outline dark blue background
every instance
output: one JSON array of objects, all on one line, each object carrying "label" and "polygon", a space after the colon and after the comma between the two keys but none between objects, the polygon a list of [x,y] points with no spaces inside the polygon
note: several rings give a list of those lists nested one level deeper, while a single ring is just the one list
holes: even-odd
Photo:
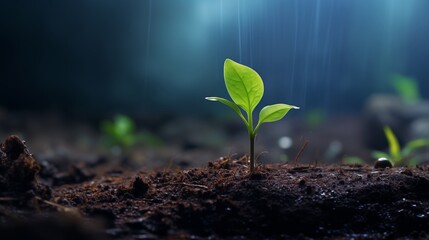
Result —
[{"label": "dark blue background", "polygon": [[118,112],[144,115],[181,114],[202,114],[218,110],[203,100],[204,96],[227,96],[223,81],[223,60],[228,57],[250,66],[260,73],[265,82],[265,103],[284,102],[300,106],[304,109],[322,109],[329,113],[360,111],[367,97],[372,94],[392,91],[390,81],[392,74],[402,74],[418,79],[423,97],[428,98],[429,16],[429,1],[410,0],[404,1],[380,0],[225,0],[221,1],[207,0],[102,1],[92,0],[57,1],[6,1],[0,2],[0,82],[0,107],[11,109],[56,110],[68,113],[103,115]]}]

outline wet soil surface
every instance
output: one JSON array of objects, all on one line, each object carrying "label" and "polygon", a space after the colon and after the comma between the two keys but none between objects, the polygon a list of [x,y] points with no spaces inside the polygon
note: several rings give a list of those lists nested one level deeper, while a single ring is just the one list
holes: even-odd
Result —
[{"label": "wet soil surface", "polygon": [[[64,182],[49,186],[45,184],[42,177],[33,177],[40,170],[19,140],[12,139],[20,149],[8,152],[4,142],[2,148],[2,157],[0,205],[0,230],[3,239],[184,239],[332,239],[387,239],[398,238],[427,239],[429,235],[429,167],[421,166],[413,169],[401,168],[374,169],[369,166],[309,165],[260,165],[254,174],[249,174],[245,158],[238,159],[224,158],[209,163],[207,167],[184,170],[145,171],[140,172],[112,170],[72,184]],[[10,164],[25,170],[13,174],[22,174],[19,181],[6,169]],[[29,164],[19,165],[16,159],[28,159],[20,162]]]},{"label": "wet soil surface", "polygon": [[413,169],[401,168],[374,169],[369,166],[312,165],[269,164],[258,166],[254,174],[249,174],[245,156],[238,159],[224,158],[209,163],[207,167],[184,170],[136,171],[111,169],[101,163],[95,169],[88,166],[73,167],[67,174],[50,169],[46,164],[40,165],[29,152],[24,142],[15,136],[10,136],[1,145],[0,184],[0,232],[3,239],[220,239],[319,239],[323,238],[352,239],[387,239],[398,238],[427,239],[429,235],[429,166],[421,166]]}]

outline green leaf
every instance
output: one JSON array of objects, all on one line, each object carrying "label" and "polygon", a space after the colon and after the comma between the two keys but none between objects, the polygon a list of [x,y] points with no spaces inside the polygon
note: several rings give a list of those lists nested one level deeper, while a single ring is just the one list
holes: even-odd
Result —
[{"label": "green leaf", "polygon": [[416,158],[412,158],[409,160],[408,161],[406,165],[409,167],[416,167],[416,165],[420,163],[419,162]]},{"label": "green leaf", "polygon": [[228,106],[234,110],[240,117],[244,122],[246,125],[247,127],[248,125],[248,124],[242,113],[236,104],[226,99],[218,97],[207,97],[204,99],[211,101],[216,101],[224,104]]},{"label": "green leaf", "polygon": [[412,104],[417,102],[420,99],[419,88],[416,80],[410,77],[405,76],[401,75],[394,75],[392,80],[392,84],[396,91],[401,97],[404,102],[408,104]]},{"label": "green leaf", "polygon": [[287,114],[290,109],[299,109],[299,107],[294,106],[286,104],[276,104],[272,105],[269,105],[264,107],[260,112],[259,117],[259,121],[255,129],[256,133],[259,128],[259,126],[263,123],[270,122],[274,122],[280,120]]},{"label": "green leaf", "polygon": [[[229,94],[233,101],[234,102],[218,97],[206,97],[207,100],[220,102],[230,107],[238,114],[245,124],[249,133],[250,145],[250,154],[249,158],[250,168],[250,172],[253,172],[255,167],[254,154],[254,145],[256,133],[262,123],[267,122],[273,122],[282,119],[288,111],[293,108],[299,109],[298,108],[287,104],[279,104],[268,106],[261,110],[260,115],[260,119],[255,129],[253,129],[253,111],[261,100],[264,93],[264,87],[262,79],[255,70],[226,58],[224,65],[224,78],[226,87]],[[247,120],[243,115],[240,108],[247,113]]]},{"label": "green leaf", "polygon": [[384,132],[386,137],[388,141],[389,148],[389,152],[392,158],[393,159],[391,159],[394,165],[398,163],[400,161],[401,157],[401,151],[399,143],[396,137],[390,127],[386,126],[384,128]]},{"label": "green leaf", "polygon": [[425,147],[429,147],[429,139],[424,139],[420,138],[422,139],[417,139],[409,142],[405,145],[402,151],[402,155],[406,156],[410,154],[414,151],[419,148]]},{"label": "green leaf", "polygon": [[114,128],[115,126],[115,131],[118,136],[124,136],[134,132],[135,130],[135,126],[134,121],[130,118],[124,115],[118,115],[115,117]]},{"label": "green leaf", "polygon": [[134,122],[131,118],[124,115],[117,115],[113,121],[106,121],[102,123],[101,128],[102,131],[105,136],[107,142],[111,145],[118,145],[122,147],[130,147],[135,144],[136,139],[135,138],[135,126]]},{"label": "green leaf", "polygon": [[224,78],[226,87],[229,94],[234,102],[239,106],[246,111],[248,115],[251,114],[260,101],[263,95],[264,91],[264,87],[263,82],[261,78],[257,72],[252,69],[248,67],[233,61],[234,60],[226,59],[224,65]]}]

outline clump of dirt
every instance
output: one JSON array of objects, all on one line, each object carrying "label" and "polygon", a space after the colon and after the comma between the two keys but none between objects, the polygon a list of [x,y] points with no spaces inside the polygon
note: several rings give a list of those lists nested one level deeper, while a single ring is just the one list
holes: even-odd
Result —
[{"label": "clump of dirt", "polygon": [[143,181],[142,178],[138,177],[137,176],[133,182],[132,187],[132,192],[134,196],[139,197],[144,196],[147,192],[150,186],[149,185],[149,184]]},{"label": "clump of dirt", "polygon": [[36,176],[40,169],[40,165],[29,152],[24,142],[15,135],[8,136],[2,144],[1,142],[0,177],[0,191],[3,192],[24,193],[32,190],[35,193],[46,198],[50,196],[50,189],[42,184],[38,183]]}]

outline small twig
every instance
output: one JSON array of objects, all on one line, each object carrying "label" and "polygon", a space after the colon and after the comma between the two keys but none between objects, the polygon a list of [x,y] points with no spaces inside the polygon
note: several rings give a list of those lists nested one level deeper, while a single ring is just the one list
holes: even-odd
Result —
[{"label": "small twig", "polygon": [[318,165],[318,162],[320,154],[319,155],[320,151],[320,149],[318,146],[316,152],[317,153],[315,157],[315,167],[319,166]]},{"label": "small twig", "polygon": [[208,187],[204,185],[195,184],[183,183],[182,184],[186,186],[195,187],[199,188],[208,189]]},{"label": "small twig", "polygon": [[306,140],[305,141],[301,147],[299,151],[294,160],[294,162],[296,165],[299,161],[301,157],[309,142],[310,141]]},{"label": "small twig", "polygon": [[258,160],[260,156],[261,158],[261,155],[270,153],[267,151],[263,151],[257,155],[256,158]]},{"label": "small twig", "polygon": [[204,185],[194,184],[182,182],[178,182],[180,183],[169,183],[161,184],[161,186],[170,185],[182,185],[186,186],[199,188],[208,189],[208,187]]},{"label": "small twig", "polygon": [[164,169],[163,174],[167,171],[165,170],[171,170],[173,166],[174,162],[173,164],[174,160],[173,157],[170,157],[167,168]]},{"label": "small twig", "polygon": [[6,197],[0,197],[0,201],[16,201],[21,200],[24,198],[20,198]]},{"label": "small twig", "polygon": [[224,158],[231,160],[232,162],[233,158],[234,157],[238,154],[236,153],[234,153],[228,152],[227,156]]},{"label": "small twig", "polygon": [[268,154],[270,152],[266,151],[264,151],[260,153],[256,156],[256,161],[258,161],[260,157],[264,154]]},{"label": "small twig", "polygon": [[78,210],[75,208],[68,207],[61,205],[57,203],[42,199],[41,197],[36,196],[35,199],[40,201],[46,204],[54,207],[61,211],[66,213],[70,213],[78,215],[80,215]]}]

